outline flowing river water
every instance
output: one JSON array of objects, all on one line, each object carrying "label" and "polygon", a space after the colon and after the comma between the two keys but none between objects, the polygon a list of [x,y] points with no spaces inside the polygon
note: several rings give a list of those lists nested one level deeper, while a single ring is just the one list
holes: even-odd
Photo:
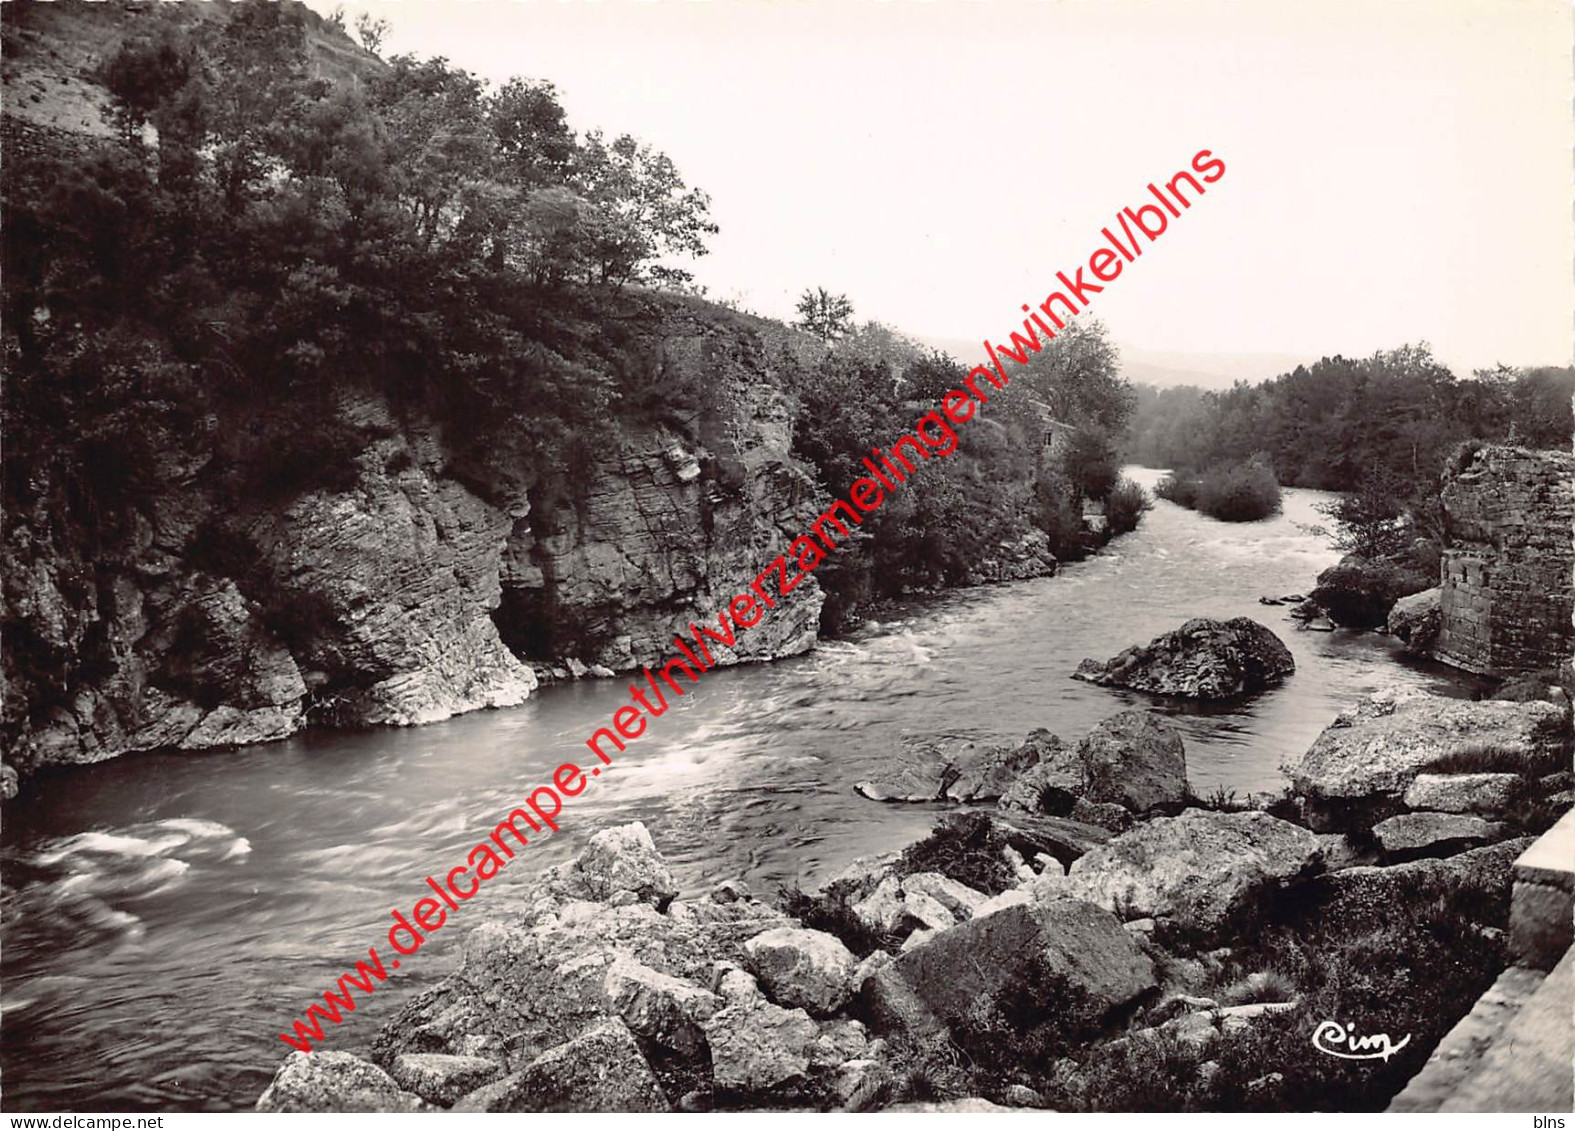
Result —
[{"label": "flowing river water", "polygon": [[[1287,490],[1284,514],[1259,523],[1226,525],[1161,501],[1136,532],[1053,578],[950,593],[789,662],[711,672],[564,811],[562,832],[534,842],[330,1036],[324,1048],[362,1052],[404,999],[452,971],[463,934],[482,919],[508,917],[541,867],[573,855],[598,827],[642,819],[689,894],[734,875],[768,895],[784,884],[811,885],[858,855],[895,848],[927,831],[940,807],[878,805],[852,792],[910,742],[943,738],[1014,741],[1039,726],[1073,739],[1116,710],[1144,704],[1171,715],[1184,734],[1194,790],[1274,788],[1282,761],[1303,751],[1335,714],[1365,692],[1396,683],[1463,695],[1470,685],[1444,668],[1405,661],[1387,636],[1303,631],[1257,597],[1304,592],[1337,554],[1304,526],[1317,521],[1318,492]],[[7,811],[2,844],[6,892],[0,1057],[8,1111],[249,1108],[289,1049],[276,1036],[372,944],[385,945],[391,907],[407,910],[426,892],[423,878],[459,862],[495,821],[564,761],[586,762],[584,739],[628,696],[625,680],[550,687],[519,708],[471,715],[418,729],[307,733],[285,742],[227,752],[138,756],[39,776]],[[1259,618],[1283,637],[1298,666],[1282,687],[1226,708],[1190,709],[1071,680],[1082,657],[1104,658],[1198,616]],[[1136,468],[1133,475],[1150,487],[1160,473]]]}]

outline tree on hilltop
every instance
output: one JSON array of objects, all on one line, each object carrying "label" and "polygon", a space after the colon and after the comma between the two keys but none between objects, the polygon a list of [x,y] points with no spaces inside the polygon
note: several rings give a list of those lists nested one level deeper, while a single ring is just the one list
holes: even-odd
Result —
[{"label": "tree on hilltop", "polygon": [[793,324],[829,342],[840,339],[851,330],[853,309],[851,301],[843,294],[833,294],[822,287],[804,290],[797,303],[799,319]]}]

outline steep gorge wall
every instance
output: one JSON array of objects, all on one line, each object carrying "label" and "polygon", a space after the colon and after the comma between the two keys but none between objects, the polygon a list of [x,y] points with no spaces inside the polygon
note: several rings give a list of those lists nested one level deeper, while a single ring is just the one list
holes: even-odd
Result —
[{"label": "steep gorge wall", "polygon": [[1575,587],[1575,458],[1570,453],[1488,445],[1470,453],[1448,477],[1442,493],[1449,546],[1442,559],[1441,628],[1433,653],[1444,662],[1481,674],[1506,675],[1555,669],[1575,652]]},{"label": "steep gorge wall", "polygon": [[[8,516],[0,563],[4,578],[5,762],[25,774],[41,765],[92,762],[152,748],[196,749],[281,739],[308,725],[415,724],[524,701],[538,684],[530,660],[555,663],[570,657],[622,671],[667,656],[673,633],[740,593],[816,512],[814,480],[791,456],[791,404],[777,379],[810,345],[751,321],[677,304],[646,345],[654,381],[708,385],[707,408],[670,421],[614,426],[615,439],[581,467],[563,469],[576,498],[546,515],[532,515],[528,477],[506,444],[461,474],[439,427],[367,388],[334,393],[331,413],[344,433],[359,438],[348,481],[286,497],[249,496],[233,507],[217,487],[223,430],[213,418],[151,424],[142,405],[135,426],[150,428],[158,456],[146,502],[114,518],[112,538],[67,519],[69,483],[51,468],[33,468],[27,507]],[[821,596],[810,579],[722,662],[768,659],[805,650],[815,642]],[[527,435],[533,423],[524,407],[500,432]]]}]

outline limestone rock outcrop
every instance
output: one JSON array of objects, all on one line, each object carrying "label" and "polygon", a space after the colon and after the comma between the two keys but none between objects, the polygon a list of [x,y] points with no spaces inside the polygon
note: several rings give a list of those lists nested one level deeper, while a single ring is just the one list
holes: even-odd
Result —
[{"label": "limestone rock outcrop", "polygon": [[[90,762],[154,748],[200,749],[281,739],[309,725],[412,725],[525,701],[537,684],[532,662],[611,674],[668,656],[673,635],[693,621],[712,621],[818,513],[818,489],[808,468],[791,456],[791,401],[768,373],[800,364],[798,338],[762,322],[719,322],[703,311],[679,304],[662,308],[631,344],[631,359],[677,381],[702,381],[714,390],[714,410],[625,429],[571,472],[576,499],[543,505],[530,478],[529,417],[484,454],[463,450],[464,441],[414,406],[349,383],[327,392],[320,419],[294,424],[321,432],[335,470],[272,467],[255,452],[238,462],[214,421],[138,420],[153,456],[133,503],[95,536],[73,526],[63,484],[44,468],[8,517],[0,548],[5,689],[0,724],[7,766],[24,778],[40,765]],[[809,576],[760,623],[712,652],[721,665],[795,655],[814,645],[823,596]]]},{"label": "limestone rock outcrop", "polygon": [[1295,670],[1294,660],[1287,647],[1270,629],[1246,617],[1223,621],[1196,617],[1175,630],[1157,637],[1147,645],[1134,646],[1105,662],[1085,658],[1073,677],[1105,686],[1117,686],[1159,695],[1208,700],[1231,698],[1268,688]]}]

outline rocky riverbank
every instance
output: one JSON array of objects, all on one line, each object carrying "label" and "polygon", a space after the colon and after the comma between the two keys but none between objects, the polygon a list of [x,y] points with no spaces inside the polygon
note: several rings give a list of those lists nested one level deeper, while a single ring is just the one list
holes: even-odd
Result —
[{"label": "rocky riverbank", "polygon": [[[640,824],[597,833],[577,860],[545,873],[524,916],[471,932],[458,971],[385,1024],[368,1061],[341,1053],[292,1054],[258,1104],[261,1110],[708,1110],[738,1108],[870,1110],[918,1103],[1070,1110],[1368,1108],[1386,1103],[1503,967],[1510,863],[1570,803],[1569,712],[1563,705],[1376,696],[1337,721],[1289,770],[1292,786],[1279,796],[1201,800],[1190,794],[1181,737],[1148,712],[1124,711],[1073,743],[1039,730],[1015,748],[959,749],[946,763],[945,782],[914,783],[913,794],[970,803],[906,850],[857,861],[817,891],[761,900],[736,881],[686,899]],[[1316,1054],[1308,1042],[1315,1025],[1328,1019],[1410,1040],[1392,1059],[1360,1066]]]}]

